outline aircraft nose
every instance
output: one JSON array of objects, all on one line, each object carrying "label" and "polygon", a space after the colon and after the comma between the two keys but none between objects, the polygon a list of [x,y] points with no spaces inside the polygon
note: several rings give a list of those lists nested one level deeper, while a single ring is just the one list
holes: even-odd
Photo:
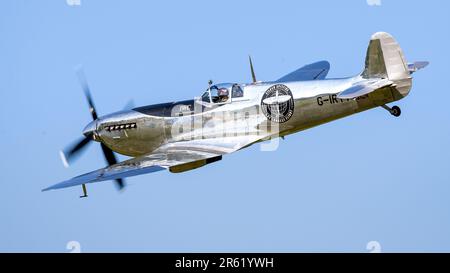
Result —
[{"label": "aircraft nose", "polygon": [[83,133],[83,135],[88,138],[94,139],[95,137],[96,130],[97,126],[97,120],[91,122],[84,128]]}]

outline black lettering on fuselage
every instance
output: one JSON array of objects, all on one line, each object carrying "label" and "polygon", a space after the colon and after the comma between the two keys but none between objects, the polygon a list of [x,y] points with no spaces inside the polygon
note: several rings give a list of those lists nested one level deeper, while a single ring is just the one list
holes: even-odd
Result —
[{"label": "black lettering on fuselage", "polygon": [[318,96],[317,99],[317,104],[320,106],[322,106],[327,103],[332,104],[348,102],[354,100],[358,101],[359,100],[368,99],[369,97],[367,94],[353,99],[339,99],[337,98],[337,94],[328,94],[330,95],[322,96]]},{"label": "black lettering on fuselage", "polygon": [[337,94],[333,94],[332,97],[333,104],[334,103],[338,103],[337,96]]},{"label": "black lettering on fuselage", "polygon": [[320,107],[321,105],[322,107],[323,103],[322,97],[317,97],[317,103]]}]

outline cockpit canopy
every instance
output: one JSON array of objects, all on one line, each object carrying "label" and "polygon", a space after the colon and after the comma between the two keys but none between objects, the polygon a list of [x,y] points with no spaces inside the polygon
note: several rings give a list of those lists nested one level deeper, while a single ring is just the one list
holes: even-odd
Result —
[{"label": "cockpit canopy", "polygon": [[239,98],[244,96],[243,91],[240,85],[235,83],[222,83],[220,84],[213,85],[207,89],[205,93],[202,95],[201,100],[208,103],[226,103],[231,101],[231,98]]}]

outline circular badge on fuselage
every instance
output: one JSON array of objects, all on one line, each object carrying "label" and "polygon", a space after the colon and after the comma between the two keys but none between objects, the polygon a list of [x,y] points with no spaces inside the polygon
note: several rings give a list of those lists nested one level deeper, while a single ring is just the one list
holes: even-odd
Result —
[{"label": "circular badge on fuselage", "polygon": [[279,123],[283,123],[287,121],[292,117],[294,110],[294,101],[293,96],[289,88],[282,84],[278,84],[270,87],[264,94],[261,100],[261,105],[262,111],[268,120]]}]

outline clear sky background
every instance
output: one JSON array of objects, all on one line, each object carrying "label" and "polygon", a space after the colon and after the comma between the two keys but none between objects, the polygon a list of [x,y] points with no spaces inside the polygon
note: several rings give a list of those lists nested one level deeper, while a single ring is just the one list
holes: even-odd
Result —
[{"label": "clear sky background", "polygon": [[[383,252],[450,251],[450,128],[449,51],[450,1],[381,1],[381,6],[369,6],[365,0],[339,1],[106,1],[81,0],[81,6],[68,6],[65,0],[10,0],[0,2],[0,171],[0,252],[68,252],[66,246],[69,241],[78,241],[83,252],[107,251],[144,252],[207,252],[211,251],[318,252],[367,252],[367,243],[377,240]],[[86,102],[73,70],[76,65],[83,63],[99,115],[121,110],[131,98],[137,106],[191,98],[202,94],[210,78],[217,82],[251,82],[247,56],[252,55],[258,80],[273,80],[305,64],[324,59],[332,64],[329,77],[351,76],[362,71],[367,46],[371,35],[378,31],[390,32],[400,43],[408,61],[429,60],[430,66],[416,74],[413,89],[407,98],[397,103],[402,109],[402,117],[395,118],[381,108],[375,109],[287,137],[276,152],[261,152],[259,144],[226,157],[222,161],[181,175],[163,172],[127,179],[129,186],[124,193],[119,193],[111,182],[89,185],[89,198],[79,199],[80,187],[42,193],[42,188],[105,165],[98,143],[92,144],[81,158],[68,169],[64,168],[57,152],[79,137],[90,116]]]}]

